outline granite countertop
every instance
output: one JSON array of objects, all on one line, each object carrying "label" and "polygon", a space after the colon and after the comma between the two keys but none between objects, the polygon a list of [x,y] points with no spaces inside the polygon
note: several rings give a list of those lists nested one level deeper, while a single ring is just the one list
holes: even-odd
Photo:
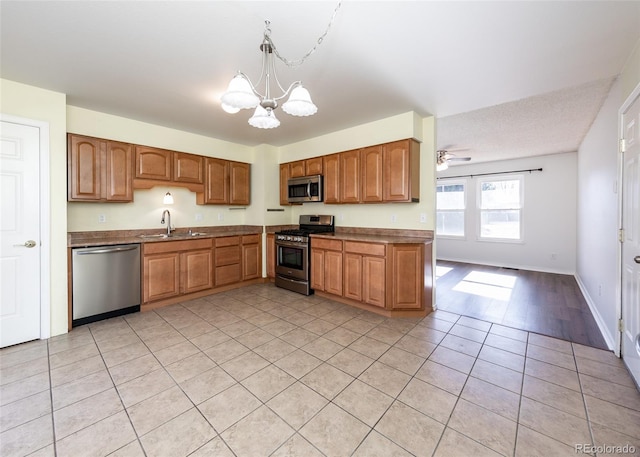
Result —
[{"label": "granite countertop", "polygon": [[389,244],[405,244],[428,243],[434,242],[432,238],[428,236],[401,236],[389,234],[363,233],[341,232],[336,232],[334,233],[319,233],[309,235],[313,238],[337,239],[347,241],[371,242]]},{"label": "granite countertop", "polygon": [[68,247],[86,247],[108,245],[145,243],[153,243],[171,241],[179,241],[234,236],[261,234],[263,230],[263,226],[228,226],[224,227],[197,227],[191,228],[192,232],[198,234],[194,236],[188,233],[188,229],[178,229],[172,233],[171,237],[161,236],[166,233],[166,230],[150,230],[146,229],[136,230],[124,230],[97,232],[72,232],[68,233]]}]

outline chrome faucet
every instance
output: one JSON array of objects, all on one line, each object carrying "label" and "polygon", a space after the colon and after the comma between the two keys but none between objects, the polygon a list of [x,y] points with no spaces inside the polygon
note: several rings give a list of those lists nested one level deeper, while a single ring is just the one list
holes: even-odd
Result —
[{"label": "chrome faucet", "polygon": [[171,215],[168,209],[165,209],[162,214],[161,223],[161,224],[165,224],[165,214],[167,217],[167,231],[166,235],[167,237],[171,236],[171,231],[176,229],[171,227]]}]

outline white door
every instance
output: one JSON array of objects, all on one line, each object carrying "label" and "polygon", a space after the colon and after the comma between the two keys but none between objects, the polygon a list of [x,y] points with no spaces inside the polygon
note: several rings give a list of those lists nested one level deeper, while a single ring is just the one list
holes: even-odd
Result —
[{"label": "white door", "polygon": [[634,100],[622,114],[622,124],[625,149],[622,155],[622,224],[623,231],[622,256],[622,314],[623,326],[621,338],[621,354],[634,379],[640,386],[640,96],[636,96]]},{"label": "white door", "polygon": [[40,276],[41,270],[40,207],[40,128],[2,120],[0,124],[0,291],[0,347],[3,347],[40,338],[41,330]]}]

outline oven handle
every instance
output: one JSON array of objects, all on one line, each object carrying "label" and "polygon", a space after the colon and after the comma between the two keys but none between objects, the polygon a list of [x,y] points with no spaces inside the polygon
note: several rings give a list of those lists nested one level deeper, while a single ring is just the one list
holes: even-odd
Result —
[{"label": "oven handle", "polygon": [[276,240],[276,246],[294,247],[297,248],[304,249],[308,249],[309,244],[307,243],[291,242],[280,240]]}]

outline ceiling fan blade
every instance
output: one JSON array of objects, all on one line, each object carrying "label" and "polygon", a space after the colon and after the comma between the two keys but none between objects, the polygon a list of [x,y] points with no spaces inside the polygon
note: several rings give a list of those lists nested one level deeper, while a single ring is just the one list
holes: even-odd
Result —
[{"label": "ceiling fan blade", "polygon": [[471,159],[471,157],[448,157],[447,160],[450,161],[470,161]]}]

